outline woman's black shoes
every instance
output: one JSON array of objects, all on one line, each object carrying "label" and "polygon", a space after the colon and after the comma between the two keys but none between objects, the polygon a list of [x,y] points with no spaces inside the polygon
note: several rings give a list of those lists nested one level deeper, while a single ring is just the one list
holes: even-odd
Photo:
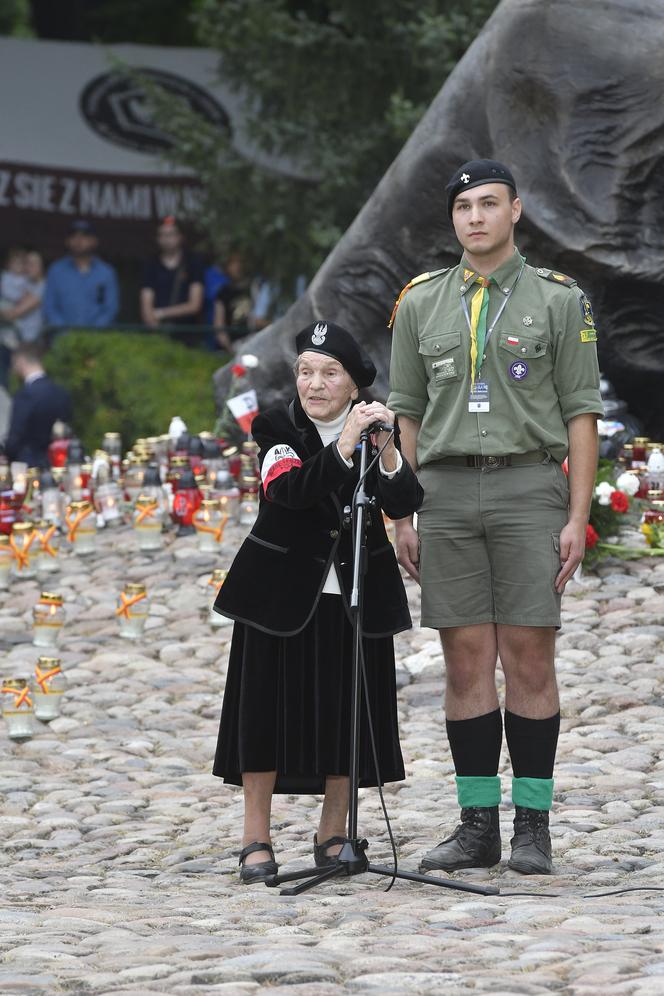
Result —
[{"label": "woman's black shoes", "polygon": [[[274,858],[274,853],[272,847],[269,843],[257,842],[253,842],[242,849],[239,856],[240,874],[240,881],[244,884],[264,881],[271,876],[277,874],[278,870],[278,866]],[[271,860],[261,862],[245,866],[244,861],[248,855],[259,851],[267,851],[270,855]]]},{"label": "woman's black shoes", "polygon": [[336,864],[338,860],[338,854],[331,855],[327,854],[327,849],[331,846],[348,844],[348,838],[343,836],[334,836],[319,844],[317,839],[317,835],[314,835],[314,859],[316,867],[321,867],[330,866]]}]

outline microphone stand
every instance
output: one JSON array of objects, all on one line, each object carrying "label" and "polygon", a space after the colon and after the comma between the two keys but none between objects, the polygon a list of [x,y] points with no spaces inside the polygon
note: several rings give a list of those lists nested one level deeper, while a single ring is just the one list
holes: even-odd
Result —
[{"label": "microphone stand", "polygon": [[358,818],[361,682],[362,601],[364,577],[367,567],[366,537],[367,509],[375,501],[365,491],[365,477],[368,461],[369,439],[371,428],[361,433],[360,482],[355,494],[352,512],[353,544],[353,577],[350,607],[353,621],[353,643],[351,701],[348,839],[337,856],[336,864],[320,867],[316,866],[273,875],[265,879],[266,886],[273,887],[302,879],[301,884],[279,891],[282,896],[296,896],[332,878],[349,877],[365,873],[423,883],[428,885],[483,895],[497,895],[501,891],[497,888],[437,878],[415,872],[395,871],[386,866],[370,864],[365,854],[369,841],[358,837],[357,824]]}]

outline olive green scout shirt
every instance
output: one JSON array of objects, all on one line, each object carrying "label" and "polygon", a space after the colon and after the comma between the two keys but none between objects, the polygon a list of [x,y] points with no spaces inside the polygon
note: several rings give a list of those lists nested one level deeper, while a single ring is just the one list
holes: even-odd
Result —
[{"label": "olive green scout shirt", "polygon": [[470,334],[463,308],[463,294],[470,314],[472,297],[479,288],[465,258],[456,266],[411,287],[399,304],[394,325],[388,406],[396,413],[421,422],[416,450],[419,466],[449,455],[508,455],[546,449],[561,463],[568,451],[567,421],[583,413],[603,416],[594,324],[589,302],[575,281],[563,275],[525,265],[516,248],[513,256],[490,276],[487,330],[491,327],[507,294],[514,289],[486,344],[478,380],[488,383],[490,411],[469,412],[470,372]]}]

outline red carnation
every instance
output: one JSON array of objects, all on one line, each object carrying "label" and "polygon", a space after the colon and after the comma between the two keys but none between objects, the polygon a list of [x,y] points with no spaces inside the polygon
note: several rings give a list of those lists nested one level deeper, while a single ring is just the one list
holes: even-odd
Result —
[{"label": "red carnation", "polygon": [[237,377],[241,377],[247,374],[247,370],[243,365],[239,364],[234,364],[231,369],[233,375]]},{"label": "red carnation", "polygon": [[629,500],[626,494],[618,490],[614,490],[610,496],[610,500],[613,511],[620,513],[624,513],[628,511],[629,507]]},{"label": "red carnation", "polygon": [[586,528],[586,549],[589,550],[593,548],[597,543],[599,539],[599,535],[598,534],[592,525],[588,524]]}]

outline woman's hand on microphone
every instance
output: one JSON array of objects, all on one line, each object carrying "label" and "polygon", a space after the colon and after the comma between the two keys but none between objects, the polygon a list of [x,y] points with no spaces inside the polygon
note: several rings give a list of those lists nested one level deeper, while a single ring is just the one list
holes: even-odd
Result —
[{"label": "woman's hand on microphone", "polygon": [[[336,446],[344,459],[350,460],[363,432],[376,423],[394,425],[394,414],[384,405],[379,402],[360,402],[351,408]],[[377,441],[379,448],[388,436],[388,432],[379,432]],[[385,457],[393,446],[390,442],[383,455],[383,459],[387,470],[390,469],[385,462]]]}]

